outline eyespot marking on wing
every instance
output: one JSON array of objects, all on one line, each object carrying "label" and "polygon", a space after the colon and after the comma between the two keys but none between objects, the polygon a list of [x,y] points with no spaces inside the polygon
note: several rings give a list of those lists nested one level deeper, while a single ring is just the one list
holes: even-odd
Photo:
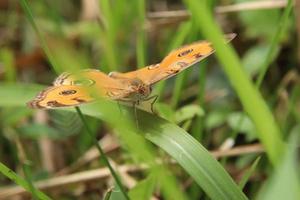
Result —
[{"label": "eyespot marking on wing", "polygon": [[188,64],[188,63],[183,61],[179,61],[170,66],[169,73],[172,74],[180,72],[182,69],[183,68],[187,66]]},{"label": "eyespot marking on wing", "polygon": [[95,84],[95,81],[87,78],[81,78],[83,79],[75,80],[73,82],[74,85],[83,86],[90,86]]},{"label": "eyespot marking on wing", "polygon": [[77,91],[75,90],[66,90],[59,92],[59,94],[64,96],[71,95],[77,93]]},{"label": "eyespot marking on wing", "polygon": [[188,50],[184,50],[184,51],[179,53],[178,56],[179,57],[185,56],[186,55],[192,52],[194,50],[192,49],[186,49]]}]

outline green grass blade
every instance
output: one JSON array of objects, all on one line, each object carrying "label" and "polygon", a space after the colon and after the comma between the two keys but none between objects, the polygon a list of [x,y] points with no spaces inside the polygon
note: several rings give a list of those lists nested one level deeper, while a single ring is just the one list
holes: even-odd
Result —
[{"label": "green grass blade", "polygon": [[39,30],[34,20],[33,14],[26,0],[19,0],[20,3],[31,25],[36,33],[38,37],[44,52],[49,60],[49,61],[56,72],[62,71],[60,67],[54,58],[54,57],[51,52],[47,44],[47,43],[42,34]]},{"label": "green grass blade", "polygon": [[283,160],[280,164],[275,170],[275,172],[271,178],[269,178],[267,182],[263,188],[260,192],[257,199],[262,200],[274,200],[289,199],[293,200],[300,199],[300,190],[299,167],[298,156],[297,152],[299,147],[299,127],[298,130],[291,134],[289,145]]},{"label": "green grass blade", "polygon": [[148,200],[148,199],[150,200],[151,196],[154,191],[155,187],[155,183],[156,179],[154,176],[150,175],[147,178],[141,181],[133,188],[129,191],[129,196],[130,194],[131,199],[136,200],[141,200],[139,199]]},{"label": "green grass blade", "polygon": [[0,172],[8,178],[15,182],[18,185],[22,187],[29,192],[32,190],[35,190],[35,193],[38,198],[42,200],[50,200],[51,198],[47,196],[47,195],[40,191],[30,186],[30,183],[29,183],[25,180],[19,176],[10,169],[4,165],[4,164],[0,162]]},{"label": "green grass blade", "polygon": [[259,157],[256,159],[255,160],[251,166],[249,170],[247,170],[245,174],[243,176],[240,182],[239,181],[239,186],[242,190],[244,188],[247,182],[251,176],[254,172],[261,158],[262,157]]},{"label": "green grass blade", "polygon": [[112,12],[112,8],[111,1],[107,0],[102,0],[98,2],[100,3],[100,9],[102,13],[102,19],[104,23],[103,37],[105,37],[101,40],[105,42],[104,49],[104,55],[107,62],[108,67],[110,71],[114,71],[118,69],[119,65],[119,61],[115,55],[119,55],[117,52],[116,40],[117,28],[116,20],[114,15],[118,13],[116,13]]},{"label": "green grass blade", "polygon": [[39,198],[39,196],[37,190],[34,186],[31,178],[31,170],[29,164],[25,162],[25,163],[22,164],[22,168],[25,176],[25,180],[26,180],[29,186],[29,190],[32,195],[32,198],[36,200],[40,199]]},{"label": "green grass blade", "polygon": [[259,92],[255,89],[254,85],[250,82],[249,78],[243,70],[242,66],[236,54],[229,44],[227,46],[223,39],[223,35],[213,19],[204,1],[186,0],[187,6],[191,12],[194,19],[205,36],[212,42],[214,47],[216,50],[216,56],[222,64],[223,68],[231,83],[238,95],[244,108],[254,123],[258,132],[258,136],[265,148],[268,156],[272,164],[276,165],[282,157],[285,147],[283,140],[282,141],[280,131],[270,111]]},{"label": "green grass blade", "polygon": [[286,6],[279,22],[278,28],[277,29],[272,39],[270,47],[267,55],[262,66],[261,66],[257,81],[256,82],[256,86],[259,88],[261,84],[270,65],[275,58],[279,51],[279,42],[287,24],[289,17],[293,9],[293,2],[292,0],[288,0],[287,6]]},{"label": "green grass blade", "polygon": [[182,129],[177,126],[157,117],[154,117],[149,114],[144,114],[142,119],[143,130],[146,134],[146,138],[148,139],[163,149],[179,163],[201,187],[211,199],[247,199],[245,195],[239,190],[234,182],[222,167],[210,154],[205,148],[192,137]]},{"label": "green grass blade", "polygon": [[138,21],[138,29],[136,45],[137,64],[139,68],[144,67],[146,64],[146,43],[145,36],[146,38],[145,31],[145,1],[143,0],[139,0],[136,2],[138,9],[137,7]]},{"label": "green grass blade", "polygon": [[[190,22],[185,22],[179,27],[172,41],[167,49],[168,53],[182,45],[182,44],[187,37],[191,29],[192,25],[192,23]],[[155,89],[157,94],[159,95],[159,98],[161,98],[166,84],[166,81],[163,81],[157,84]],[[177,103],[177,97],[180,96],[180,92],[177,92],[177,95],[174,96],[172,101]],[[174,91],[178,90],[179,86],[180,88],[181,86],[178,82],[176,88],[175,86]],[[185,73],[184,71],[183,73]],[[176,86],[176,83],[175,84]]]},{"label": "green grass blade", "polygon": [[121,180],[113,168],[108,159],[102,148],[95,137],[93,137],[93,133],[88,124],[79,107],[75,107],[76,111],[78,114],[87,131],[87,132],[93,141],[94,145],[97,149],[98,150],[100,155],[101,155],[100,159],[103,160],[103,161],[110,171],[113,177],[121,191],[121,192],[124,196],[125,199],[128,200],[130,199],[121,181]]},{"label": "green grass blade", "polygon": [[[186,132],[176,125],[148,113],[138,112],[139,121],[141,132],[149,140],[164,150],[175,159],[196,182],[200,185],[210,198],[215,199],[247,199],[246,197],[223,168],[210,154],[205,148]],[[98,111],[92,103],[81,107],[82,112],[85,114],[109,121],[117,120],[115,116],[109,115],[106,113],[118,113],[117,105],[115,109],[101,102],[97,107],[99,106],[102,112]],[[122,119],[118,118],[118,126],[123,133],[120,137],[126,143],[129,141],[138,141],[136,137],[142,136],[128,132],[129,125],[123,124],[120,121],[131,117],[124,112],[124,116]],[[6,93],[2,93],[0,97],[4,94],[10,98],[17,98],[13,95],[18,95],[19,90],[23,88],[17,86],[14,90],[11,85],[9,90],[0,85],[0,90],[6,91]],[[145,151],[147,144],[134,142],[133,151]],[[24,106],[26,101],[30,99],[23,98],[21,100],[8,105],[13,106]],[[144,160],[146,162],[153,159],[148,153],[145,153]],[[28,90],[32,96],[39,91]],[[6,102],[0,102],[0,106],[7,106]],[[179,195],[173,193],[176,197]]]}]

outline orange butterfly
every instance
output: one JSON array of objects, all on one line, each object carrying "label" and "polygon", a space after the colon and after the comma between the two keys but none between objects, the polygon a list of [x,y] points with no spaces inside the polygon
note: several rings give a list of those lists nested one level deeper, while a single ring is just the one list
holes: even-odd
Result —
[{"label": "orange butterfly", "polygon": [[[161,63],[151,65],[138,70],[126,73],[111,72],[107,75],[98,70],[92,69],[83,70],[77,73],[63,73],[55,80],[52,87],[47,88],[39,93],[32,101],[28,102],[28,106],[32,108],[53,108],[60,107],[75,106],[95,100],[96,98],[92,91],[97,91],[98,95],[109,99],[132,102],[134,105],[139,103],[139,101],[146,101],[154,98],[152,105],[158,96],[150,96],[152,85],[159,81],[172,77],[188,67],[200,61],[214,52],[214,50],[209,41],[200,41],[189,45],[184,46],[171,52],[163,59]],[[227,41],[230,41],[237,35],[232,33],[225,36]]]}]

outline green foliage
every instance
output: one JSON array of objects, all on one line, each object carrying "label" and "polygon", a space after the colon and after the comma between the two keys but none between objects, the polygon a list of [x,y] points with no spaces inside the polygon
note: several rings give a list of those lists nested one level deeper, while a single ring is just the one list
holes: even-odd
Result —
[{"label": "green foliage", "polygon": [[[293,67],[298,65],[296,58],[296,23],[291,16],[292,11],[299,12],[290,0],[284,9],[244,10],[217,15],[218,26],[211,16],[217,6],[233,3],[249,3],[244,0],[220,1],[205,1],[187,0],[183,1],[107,0],[100,0],[87,12],[91,17],[84,18],[84,1],[39,1],[13,0],[0,5],[0,139],[0,171],[3,175],[0,179],[1,187],[14,183],[31,192],[34,199],[51,199],[36,189],[33,180],[41,172],[46,172],[47,176],[55,176],[59,169],[75,165],[74,173],[100,167],[107,167],[107,163],[88,160],[94,144],[100,139],[107,149],[106,134],[117,136],[118,144],[106,156],[114,162],[113,167],[121,183],[116,178],[113,183],[108,179],[100,179],[90,183],[79,182],[69,187],[65,186],[46,192],[54,199],[92,199],[101,197],[111,199],[132,199],[150,199],[154,196],[160,199],[299,199],[299,175],[296,169],[299,164],[296,155],[300,119],[298,103],[300,99],[299,74]],[[59,73],[87,68],[97,68],[104,72],[116,71],[125,72],[160,62],[172,49],[205,38],[212,42],[221,65],[212,56],[171,79],[162,81],[153,87],[153,93],[159,95],[159,101],[154,105],[156,114],[139,111],[134,115],[133,109],[100,99],[95,103],[81,106],[84,124],[73,108],[45,111],[47,119],[40,123],[37,111],[25,107],[27,102],[48,85]],[[168,9],[185,9],[191,13],[191,18],[167,17],[152,20],[147,13]],[[139,169],[125,173],[136,181],[136,185],[130,189],[122,186],[126,181],[118,167],[135,165]],[[223,41],[220,26],[227,32],[236,31],[238,36],[231,42],[241,57],[239,61],[232,47]],[[254,153],[244,155],[244,146],[251,149],[252,143],[263,143],[267,156]],[[43,156],[55,154],[52,160],[56,168],[51,170],[45,165]],[[54,146],[53,152],[44,152],[41,143],[45,139]],[[216,155],[222,156],[219,163],[206,149],[217,149]],[[227,141],[238,147],[232,151],[238,154],[233,158],[228,157],[231,151]],[[76,166],[78,159],[87,161],[84,165]],[[23,143],[24,151],[15,147]],[[283,138],[291,138],[287,146]],[[252,77],[256,82],[256,88],[251,81]],[[31,158],[30,166],[25,158]]]}]

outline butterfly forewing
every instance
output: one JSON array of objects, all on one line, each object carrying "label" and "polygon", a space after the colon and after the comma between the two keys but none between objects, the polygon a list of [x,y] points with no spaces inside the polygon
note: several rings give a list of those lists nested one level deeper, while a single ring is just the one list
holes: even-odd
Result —
[{"label": "butterfly forewing", "polygon": [[[144,68],[134,71],[126,73],[112,73],[111,77],[116,79],[133,78],[137,78],[141,80],[146,84],[151,85],[157,82],[171,77],[177,74],[188,67],[200,61],[210,55],[214,52],[214,49],[209,41],[200,41],[189,45],[184,46],[171,52],[163,59],[161,63],[148,66]],[[225,35],[225,40],[228,42],[232,40],[236,35],[235,33]]]}]

